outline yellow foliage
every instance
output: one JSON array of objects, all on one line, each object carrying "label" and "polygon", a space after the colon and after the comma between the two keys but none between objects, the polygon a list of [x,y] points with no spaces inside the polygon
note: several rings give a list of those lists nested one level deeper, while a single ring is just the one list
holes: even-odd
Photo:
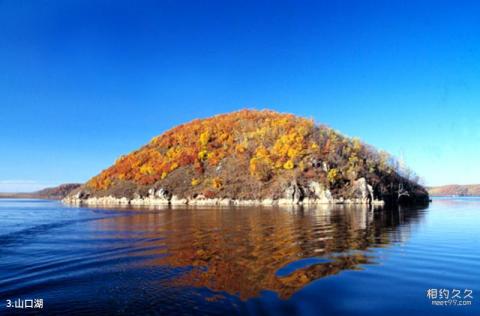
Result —
[{"label": "yellow foliage", "polygon": [[270,154],[267,149],[263,146],[259,146],[261,147],[258,147],[255,154],[256,158],[266,159],[270,159]]},{"label": "yellow foliage", "polygon": [[196,178],[192,178],[191,183],[192,186],[195,186],[199,184],[200,182],[200,180]]},{"label": "yellow foliage", "polygon": [[272,171],[272,164],[270,160],[263,158],[259,158],[253,157],[250,161],[249,169],[251,175],[262,181],[266,181],[271,177]]},{"label": "yellow foliage", "polygon": [[176,147],[172,147],[174,148],[171,148],[167,151],[166,156],[167,159],[172,160],[178,157],[181,153],[181,152],[180,148]]},{"label": "yellow foliage", "polygon": [[294,167],[294,162],[293,164],[292,160],[289,160],[283,165],[284,169],[289,170],[293,169]]},{"label": "yellow foliage", "polygon": [[294,159],[297,157],[302,155],[307,146],[304,141],[304,138],[300,132],[294,129],[292,132],[285,134],[278,138],[273,147],[272,154],[280,158],[280,159],[285,158]]},{"label": "yellow foliage", "polygon": [[261,162],[261,159],[254,157],[250,159],[249,166],[250,172],[253,176],[254,174],[255,173],[257,169],[257,165],[260,160]]},{"label": "yellow foliage", "polygon": [[358,162],[359,160],[357,156],[355,155],[357,154],[354,154],[349,157],[349,161],[350,165],[355,166]]},{"label": "yellow foliage", "polygon": [[268,150],[263,146],[257,148],[254,156],[250,160],[249,168],[250,174],[260,180],[265,181],[269,179],[271,175],[273,167],[273,163]]},{"label": "yellow foliage", "polygon": [[204,132],[200,135],[199,141],[201,146],[203,146],[203,147],[207,145],[210,139],[210,134],[208,130]]},{"label": "yellow foliage", "polygon": [[358,138],[354,138],[352,142],[353,144],[353,148],[356,152],[360,151],[362,147],[362,143],[361,142]]},{"label": "yellow foliage", "polygon": [[303,171],[306,169],[305,166],[305,164],[302,160],[298,165],[299,169]]},{"label": "yellow foliage", "polygon": [[290,158],[294,158],[298,156],[299,152],[300,151],[296,148],[291,147],[291,148],[288,149],[287,156]]},{"label": "yellow foliage", "polygon": [[217,177],[213,179],[212,180],[212,187],[216,188],[214,189],[219,189],[221,188],[223,184],[221,179]]},{"label": "yellow foliage", "polygon": [[237,144],[235,148],[236,151],[240,153],[244,153],[246,151],[246,147],[243,143],[241,144]]},{"label": "yellow foliage", "polygon": [[172,164],[170,168],[170,171],[172,171],[176,169],[177,167],[178,169],[178,164],[179,163],[176,162],[172,163]]},{"label": "yellow foliage", "polygon": [[333,168],[329,170],[327,176],[327,180],[332,184],[336,182],[338,177],[338,170],[335,168]]},{"label": "yellow foliage", "polygon": [[255,175],[256,172],[258,168],[258,164],[260,160],[259,158],[253,157],[252,159],[251,157],[249,164],[249,168],[251,175]]},{"label": "yellow foliage", "polygon": [[198,158],[201,160],[205,160],[208,156],[208,154],[207,150],[201,150],[198,154]]},{"label": "yellow foliage", "polygon": [[140,173],[148,175],[152,173],[153,171],[153,167],[151,165],[147,164],[143,165],[142,165],[140,169]]}]

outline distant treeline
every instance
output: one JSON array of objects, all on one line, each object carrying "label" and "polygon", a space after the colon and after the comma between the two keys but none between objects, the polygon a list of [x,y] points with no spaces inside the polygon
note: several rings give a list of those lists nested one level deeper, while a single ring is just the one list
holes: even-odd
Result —
[{"label": "distant treeline", "polygon": [[73,190],[81,186],[80,184],[72,183],[67,184],[63,184],[56,187],[46,188],[42,190],[34,192],[24,193],[0,193],[0,198],[25,198],[48,199],[63,199],[67,195]]},{"label": "distant treeline", "polygon": [[449,185],[433,187],[428,187],[428,191],[431,196],[480,196],[480,184],[476,184],[472,185]]}]

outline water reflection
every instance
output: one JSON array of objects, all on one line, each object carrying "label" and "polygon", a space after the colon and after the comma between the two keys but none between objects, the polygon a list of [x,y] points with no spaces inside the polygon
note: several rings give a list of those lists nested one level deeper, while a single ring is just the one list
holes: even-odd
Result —
[{"label": "water reflection", "polygon": [[258,296],[263,289],[273,291],[283,298],[287,298],[312,281],[350,269],[361,269],[361,264],[375,264],[375,258],[369,248],[387,246],[392,243],[405,241],[409,237],[411,223],[419,221],[423,212],[419,209],[373,209],[356,206],[323,206],[325,207],[284,209],[278,208],[195,209],[191,208],[157,210],[148,212],[136,211],[130,216],[120,216],[95,222],[99,231],[110,231],[120,239],[125,234],[142,236],[134,247],[150,259],[139,263],[144,267],[166,267],[183,270],[172,278],[156,280],[163,285],[185,287],[206,287],[214,291],[222,291],[246,299]]}]

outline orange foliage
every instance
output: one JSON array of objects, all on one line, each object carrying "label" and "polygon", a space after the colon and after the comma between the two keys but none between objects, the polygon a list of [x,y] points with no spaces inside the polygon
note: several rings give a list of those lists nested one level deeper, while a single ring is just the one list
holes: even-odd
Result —
[{"label": "orange foliage", "polygon": [[[318,146],[312,142],[309,137],[315,127],[313,121],[288,114],[282,114],[271,111],[263,111],[244,110],[201,120],[196,120],[176,127],[155,138],[145,146],[125,156],[120,157],[115,164],[90,180],[88,185],[96,189],[106,189],[116,181],[131,181],[144,185],[150,185],[168,176],[173,170],[187,166],[193,166],[198,173],[202,173],[209,166],[215,166],[226,157],[233,156],[250,162],[250,173],[263,179],[266,175],[257,175],[257,172],[269,174],[275,170],[291,169],[306,155],[318,150]],[[328,145],[322,149],[328,150]]]}]

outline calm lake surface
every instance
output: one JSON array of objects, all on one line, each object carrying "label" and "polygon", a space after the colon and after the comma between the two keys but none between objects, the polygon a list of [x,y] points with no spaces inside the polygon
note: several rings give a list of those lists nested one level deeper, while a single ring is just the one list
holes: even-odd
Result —
[{"label": "calm lake surface", "polygon": [[[6,306],[8,300],[42,298],[43,308],[29,311],[53,314],[140,314],[300,315],[480,315],[480,198],[436,198],[428,208],[372,210],[360,207],[327,207],[298,209],[266,208],[216,208],[139,210],[84,208],[69,207],[55,201],[27,200],[0,200],[0,314],[19,312]],[[428,289],[448,289],[450,298],[453,290],[460,290],[461,301],[471,301],[469,306],[434,306],[427,294]],[[473,298],[462,299],[471,289]]]}]

